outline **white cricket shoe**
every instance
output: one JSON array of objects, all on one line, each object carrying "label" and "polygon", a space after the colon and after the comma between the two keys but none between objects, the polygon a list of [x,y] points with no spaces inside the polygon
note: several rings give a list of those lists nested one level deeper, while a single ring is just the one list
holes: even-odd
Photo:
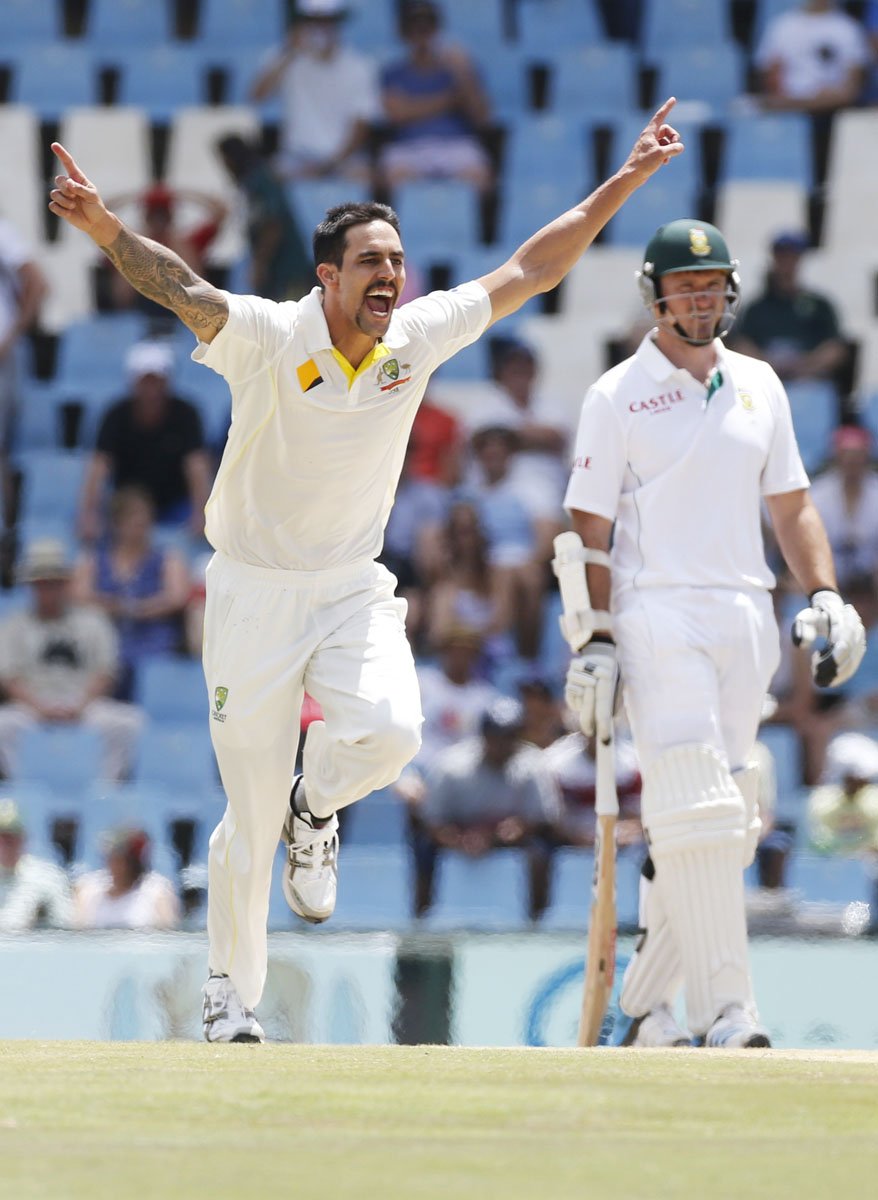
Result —
[{"label": "white cricket shoe", "polygon": [[667,1005],[659,1005],[643,1017],[634,1021],[623,1044],[634,1047],[663,1048],[691,1046],[691,1036],[680,1027]]},{"label": "white cricket shoe", "polygon": [[[309,814],[299,815],[290,807],[283,829],[283,839],[287,845],[287,857],[282,884],[284,895],[292,911],[310,923],[321,923],[331,916],[335,908],[337,891],[338,819],[336,814],[319,823]],[[293,790],[293,796],[300,783],[298,779]]]},{"label": "white cricket shoe", "polygon": [[704,1041],[705,1047],[716,1048],[771,1048],[771,1043],[768,1033],[756,1020],[753,1014],[742,1006],[735,1004],[726,1007],[707,1032]]},{"label": "white cricket shoe", "polygon": [[261,1043],[265,1041],[265,1035],[252,1010],[245,1008],[231,980],[224,975],[211,975],[203,987],[203,1021],[204,1037],[208,1042]]}]

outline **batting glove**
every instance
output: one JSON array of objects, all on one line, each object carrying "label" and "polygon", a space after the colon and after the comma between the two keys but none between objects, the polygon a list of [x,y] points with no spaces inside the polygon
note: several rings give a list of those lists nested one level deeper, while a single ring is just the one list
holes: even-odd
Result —
[{"label": "batting glove", "polygon": [[814,651],[811,657],[811,668],[814,681],[819,687],[838,687],[851,678],[859,666],[866,650],[866,635],[861,619],[853,606],[844,603],[839,593],[824,588],[812,594],[810,607],[798,612],[792,626],[793,645],[810,647],[818,637],[826,642],[823,649]]},{"label": "batting glove", "polygon": [[567,673],[565,691],[565,701],[569,708],[578,714],[582,731],[588,736],[598,735],[602,740],[608,740],[612,733],[613,718],[618,708],[620,696],[620,676],[615,643],[608,641],[593,641],[584,646],[583,653],[572,660]]}]

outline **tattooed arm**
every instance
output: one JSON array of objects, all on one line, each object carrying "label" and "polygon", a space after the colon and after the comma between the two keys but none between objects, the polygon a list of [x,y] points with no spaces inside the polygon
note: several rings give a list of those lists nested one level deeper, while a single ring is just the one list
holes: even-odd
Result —
[{"label": "tattooed arm", "polygon": [[159,243],[134,233],[104,206],[96,188],[78,167],[70,154],[57,142],[51,146],[68,174],[55,177],[56,186],[50,194],[49,210],[89,235],[133,287],[148,298],[171,310],[202,341],[211,342],[228,320],[228,304],[224,293],[201,278],[175,253]]}]

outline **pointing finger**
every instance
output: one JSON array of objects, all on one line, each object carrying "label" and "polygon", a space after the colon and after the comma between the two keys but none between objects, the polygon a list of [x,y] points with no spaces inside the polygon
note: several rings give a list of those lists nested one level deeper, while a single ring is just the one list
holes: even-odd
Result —
[{"label": "pointing finger", "polygon": [[86,177],[67,150],[59,142],[53,142],[51,148],[56,155],[61,161],[70,177],[76,182],[84,185],[88,182]]},{"label": "pointing finger", "polygon": [[655,128],[660,128],[673,107],[676,103],[676,98],[672,96],[667,99],[655,113],[649,122],[649,126]]}]

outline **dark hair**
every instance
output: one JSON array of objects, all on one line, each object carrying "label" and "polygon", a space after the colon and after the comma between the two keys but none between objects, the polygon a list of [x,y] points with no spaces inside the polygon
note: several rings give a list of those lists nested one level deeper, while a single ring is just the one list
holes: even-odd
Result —
[{"label": "dark hair", "polygon": [[434,31],[441,27],[441,13],[437,5],[430,0],[401,0],[398,12],[398,27],[400,36],[404,37],[416,26],[422,24],[429,26]]},{"label": "dark hair", "polygon": [[400,229],[398,216],[390,206],[377,202],[346,202],[328,209],[323,219],[314,230],[312,242],[313,246],[314,264],[328,263],[341,268],[346,245],[347,230],[357,225],[378,221],[387,222],[399,235]]}]

